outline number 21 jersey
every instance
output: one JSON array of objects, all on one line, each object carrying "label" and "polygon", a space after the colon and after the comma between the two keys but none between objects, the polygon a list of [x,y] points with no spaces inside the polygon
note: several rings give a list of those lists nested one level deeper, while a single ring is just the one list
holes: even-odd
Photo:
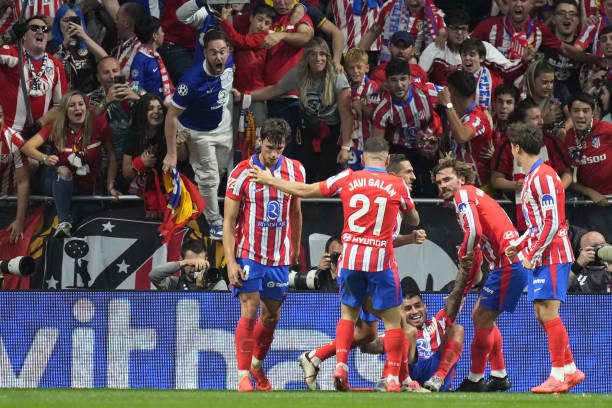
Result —
[{"label": "number 21 jersey", "polygon": [[415,206],[410,196],[409,190],[403,179],[390,175],[383,169],[367,167],[357,172],[348,169],[319,183],[320,190],[323,196],[327,197],[339,195],[342,202],[344,214],[344,225],[342,235],[343,250],[339,261],[338,268],[374,272],[390,269],[395,265],[392,239],[399,211],[406,213],[412,211]]}]

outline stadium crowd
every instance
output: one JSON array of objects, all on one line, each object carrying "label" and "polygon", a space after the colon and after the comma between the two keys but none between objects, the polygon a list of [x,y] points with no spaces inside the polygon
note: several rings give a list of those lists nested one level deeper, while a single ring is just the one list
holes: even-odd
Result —
[{"label": "stadium crowd", "polygon": [[[154,178],[177,166],[192,177],[207,204],[204,214],[214,240],[222,238],[222,217],[216,202],[226,192],[222,181],[237,160],[253,152],[264,119],[285,118],[293,129],[284,154],[304,164],[308,183],[324,179],[347,167],[360,169],[363,144],[371,136],[383,136],[391,143],[391,153],[403,153],[415,168],[414,198],[439,196],[430,174],[438,159],[448,152],[478,169],[476,184],[494,198],[516,198],[525,175],[512,163],[506,129],[512,121],[536,122],[545,133],[543,156],[561,176],[569,198],[581,197],[606,206],[612,193],[610,92],[612,56],[611,0],[597,4],[591,0],[575,1],[497,0],[474,2],[460,6],[441,0],[388,1],[374,2],[285,0],[231,4],[231,8],[206,5],[204,0],[139,1],[30,1],[24,11],[18,0],[0,3],[2,43],[0,62],[2,119],[0,195],[18,195],[18,206],[10,225],[14,242],[23,231],[30,192],[54,196],[60,222],[55,233],[69,236],[73,221],[71,198],[73,194],[142,194],[148,215],[157,216],[165,206]],[[463,72],[450,83],[450,73]]]}]

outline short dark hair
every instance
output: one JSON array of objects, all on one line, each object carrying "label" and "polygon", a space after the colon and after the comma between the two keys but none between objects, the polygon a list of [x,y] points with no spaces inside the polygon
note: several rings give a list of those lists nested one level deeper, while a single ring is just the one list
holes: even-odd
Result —
[{"label": "short dark hair", "polygon": [[500,96],[505,94],[509,95],[513,98],[515,103],[519,101],[520,93],[519,89],[515,86],[511,84],[503,83],[494,88],[494,94],[493,92],[494,99],[495,99]]},{"label": "short dark hair", "polygon": [[601,30],[599,34],[599,36],[607,35],[608,34],[612,32],[612,26],[607,26]]},{"label": "short dark hair", "polygon": [[187,251],[191,251],[195,253],[195,254],[199,254],[206,251],[205,250],[202,240],[193,239],[189,239],[185,241],[184,241],[181,246],[181,256],[184,257]]},{"label": "short dark hair", "polygon": [[518,146],[528,154],[533,155],[538,155],[540,151],[543,141],[542,131],[538,127],[522,123],[514,123],[508,127],[508,137],[511,143]]},{"label": "short dark hair", "polygon": [[387,78],[388,78],[394,75],[411,75],[410,64],[405,61],[398,59],[391,59],[385,68],[385,73]]},{"label": "short dark hair", "polygon": [[584,92],[580,92],[573,96],[573,97],[568,105],[568,106],[571,110],[573,103],[577,101],[582,102],[588,104],[591,108],[593,111],[595,108],[595,101],[593,97],[589,94]]},{"label": "short dark hair", "polygon": [[471,22],[471,17],[469,13],[465,9],[461,8],[457,8],[453,9],[447,10],[444,18],[445,25],[448,26],[467,25],[469,26]]},{"label": "short dark hair", "polygon": [[260,137],[262,141],[267,140],[273,145],[280,145],[286,143],[287,138],[291,135],[291,128],[289,124],[286,120],[278,118],[271,118],[264,121],[260,133]]},{"label": "short dark hair", "polygon": [[367,140],[364,145],[364,152],[371,153],[383,153],[381,152],[388,153],[389,151],[389,144],[387,140],[381,137],[374,137],[370,136]]},{"label": "short dark hair", "polygon": [[390,157],[389,164],[387,167],[387,171],[390,172],[397,173],[399,170],[399,166],[401,162],[406,161],[408,160],[406,156],[404,154],[400,153],[396,153],[394,154],[390,154],[389,159]]},{"label": "short dark hair", "polygon": [[134,31],[138,39],[141,43],[145,44],[151,41],[155,32],[161,27],[161,23],[159,19],[155,17],[148,15],[144,15],[138,22],[134,27]]},{"label": "short dark hair", "polygon": [[212,29],[214,30],[210,30],[205,33],[203,42],[204,44],[204,48],[206,49],[209,43],[216,40],[222,40],[226,42],[229,46],[229,39],[227,35],[224,31],[217,29]]},{"label": "short dark hair", "polygon": [[401,279],[400,284],[403,296],[403,299],[410,299],[418,295],[422,300],[419,287],[415,280],[411,276],[407,276]]},{"label": "short dark hair", "polygon": [[46,20],[48,17],[42,14],[37,14],[33,16],[32,16],[26,20],[25,21],[26,26],[33,20],[37,19],[42,21],[46,23],[44,24],[47,25],[47,20]]},{"label": "short dark hair", "polygon": [[254,8],[252,15],[254,16],[259,14],[264,15],[269,18],[274,19],[276,18],[277,14],[273,7],[271,7],[264,3],[261,3]]},{"label": "short dark hair", "polygon": [[339,236],[333,235],[326,241],[325,246],[325,252],[328,253],[331,245],[334,242],[340,242],[338,243],[342,244],[341,238]]},{"label": "short dark hair", "polygon": [[474,95],[476,88],[476,80],[473,74],[463,70],[457,70],[449,75],[447,79],[448,85],[453,87],[461,96],[465,97],[469,97]]},{"label": "short dark hair", "polygon": [[554,4],[554,10],[556,10],[560,4],[565,4],[571,5],[578,10],[578,6],[575,0],[556,0]]},{"label": "short dark hair", "polygon": [[469,38],[464,40],[460,47],[460,54],[467,53],[471,51],[476,51],[480,57],[486,57],[486,48],[484,44],[480,39],[476,38]]},{"label": "short dark hair", "polygon": [[531,97],[527,97],[526,99],[517,104],[514,110],[510,115],[508,119],[508,124],[517,123],[524,123],[526,118],[526,112],[531,109],[535,108],[539,108],[539,106]]},{"label": "short dark hair", "polygon": [[142,4],[135,2],[128,2],[121,5],[124,14],[133,22],[134,28],[139,20],[147,14],[146,10]]}]

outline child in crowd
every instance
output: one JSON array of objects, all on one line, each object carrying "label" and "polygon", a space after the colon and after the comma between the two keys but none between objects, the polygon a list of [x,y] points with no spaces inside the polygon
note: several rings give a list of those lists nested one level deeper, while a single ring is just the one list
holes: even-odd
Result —
[{"label": "child in crowd", "polygon": [[361,161],[361,157],[364,143],[371,134],[372,128],[372,114],[379,102],[378,85],[365,74],[369,71],[368,56],[366,51],[356,48],[348,51],[344,58],[344,67],[346,74],[351,86],[351,106],[354,119],[352,136],[353,144],[348,164],[354,170],[359,170],[363,167]]},{"label": "child in crowd", "polygon": [[[260,45],[263,40],[269,33],[270,26],[277,14],[272,7],[263,4],[256,7],[253,13],[249,18],[250,23],[248,32],[245,36],[238,33],[228,19],[232,12],[231,8],[222,9],[220,28],[227,34],[234,49],[233,53],[235,70],[233,86],[242,93],[264,87],[264,72],[267,50]],[[265,101],[254,101],[249,108],[253,114],[256,127],[260,127],[266,116]],[[241,109],[234,109],[236,113]],[[234,115],[236,120],[238,115]]]}]

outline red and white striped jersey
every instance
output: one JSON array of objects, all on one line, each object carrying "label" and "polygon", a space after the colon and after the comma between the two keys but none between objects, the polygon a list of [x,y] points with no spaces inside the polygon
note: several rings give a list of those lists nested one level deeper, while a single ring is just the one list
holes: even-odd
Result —
[{"label": "red and white striped jersey", "polygon": [[414,148],[418,148],[417,139],[417,133],[422,132],[438,135],[442,133],[442,128],[440,119],[433,107],[438,104],[437,93],[439,88],[432,84],[428,83],[422,86],[410,85],[408,98],[406,102],[399,101],[389,93],[380,102],[373,114],[372,124],[380,129],[385,130],[385,137],[393,144]]},{"label": "red and white striped jersey", "polygon": [[135,36],[118,45],[112,50],[111,55],[115,57],[119,62],[122,74],[127,78],[131,78],[131,68],[132,62],[134,58],[139,52],[142,47],[141,43]]},{"label": "red and white striped jersey", "polygon": [[[485,20],[478,24],[470,36],[490,43],[508,58],[513,47],[517,48],[513,42],[513,36],[516,37],[517,31],[508,21],[508,17],[492,17]],[[540,46],[545,46],[559,51],[561,47],[561,42],[551,31],[548,27],[539,22],[529,18],[527,22],[527,26],[524,33],[526,37],[528,45],[532,46],[537,51]]]},{"label": "red and white striped jersey", "polygon": [[[357,87],[351,86],[351,95],[352,101],[361,101],[362,106],[367,106],[374,109],[380,101],[377,84],[366,75],[361,84]],[[370,137],[372,130],[372,123],[370,119],[364,116],[362,111],[353,110],[353,129],[352,133],[353,149],[362,151],[365,141]]]},{"label": "red and white striped jersey", "polygon": [[[362,37],[366,32],[377,20],[380,12],[380,8],[370,8],[366,2],[363,2],[363,7],[361,15],[355,15],[353,12],[353,2],[350,0],[331,0],[331,8],[334,18],[336,24],[344,36],[345,40],[344,52],[357,47]],[[370,47],[370,51],[376,51],[380,50],[381,44],[381,37],[379,36]]]},{"label": "red and white striped jersey", "polygon": [[450,134],[451,145],[450,150],[455,153],[458,160],[472,164],[477,171],[477,185],[480,186],[488,181],[490,173],[490,160],[481,159],[481,153],[492,141],[492,125],[486,113],[485,109],[473,102],[469,109],[461,118],[462,123],[473,129],[474,133],[474,137],[469,141],[458,146],[451,131]]},{"label": "red and white striped jersey", "polygon": [[[501,143],[496,146],[495,153],[491,165],[492,170],[502,173],[508,180],[516,181],[525,179],[525,174],[521,167],[517,165],[512,155],[510,140],[505,135]],[[550,166],[560,175],[570,167],[567,152],[559,143],[559,138],[549,132],[543,132],[543,143],[539,153],[545,164]],[[522,211],[521,196],[521,192],[515,192],[516,216],[516,225],[519,231],[523,231],[527,228],[525,222]]]},{"label": "red and white striped jersey", "polygon": [[391,58],[389,47],[391,36],[398,31],[406,31],[410,33],[414,40],[414,52],[415,56],[420,56],[424,49],[437,38],[439,31],[445,28],[444,17],[442,10],[435,6],[432,0],[426,0],[422,10],[418,13],[411,14],[408,8],[408,2],[404,0],[390,0],[385,3],[378,17],[377,24],[383,28],[381,53],[379,58],[379,62],[389,61]]},{"label": "red and white striped jersey", "polygon": [[602,15],[598,23],[589,25],[583,28],[583,29],[575,41],[575,44],[579,45],[583,50],[587,50],[590,46],[593,54],[599,56],[603,55],[602,51],[598,44],[599,40],[599,35],[602,30],[609,25],[606,18]]},{"label": "red and white striped jersey", "polygon": [[14,11],[14,7],[10,6],[5,9],[4,13],[0,17],[0,35],[4,34],[11,26],[15,20]]},{"label": "red and white striped jersey", "polygon": [[[241,161],[233,170],[228,179],[226,196],[240,202],[240,210],[236,228],[236,245],[235,252],[237,258],[246,258],[267,266],[282,266],[291,264],[290,254],[291,244],[290,214],[291,206],[295,205],[293,196],[282,192],[273,187],[259,184],[252,181],[248,174],[250,170],[256,166],[265,168],[255,154],[249,159]],[[291,181],[305,182],[305,169],[300,162],[281,156],[277,165],[272,171],[273,176]]]},{"label": "red and white striped jersey", "polygon": [[453,324],[453,320],[447,315],[444,309],[441,309],[431,320],[426,320],[422,327],[418,331],[416,346],[419,359],[425,359],[429,358],[437,351],[444,340],[446,329]]},{"label": "red and white striped jersey", "polygon": [[[66,77],[62,63],[53,56],[45,53],[44,57],[39,60],[35,60],[24,55],[24,70],[26,86],[29,91],[29,100],[34,120],[41,118],[51,107],[60,103],[62,95],[68,91]],[[0,102],[4,108],[4,124],[18,132],[22,130],[26,120],[26,109],[23,94],[19,87],[20,74],[18,64],[18,53],[16,47],[5,45],[0,48],[0,82],[4,86],[0,94]],[[32,67],[36,75],[32,75],[30,67]]]},{"label": "red and white striped jersey", "polygon": [[464,234],[463,240],[458,253],[460,258],[477,247],[481,249],[484,257],[487,261],[491,270],[500,268],[510,263],[504,252],[507,247],[511,245],[511,241],[518,238],[519,234],[506,213],[497,202],[477,187],[470,185],[464,185],[455,193],[454,200],[458,222]]},{"label": "red and white striped jersey", "polygon": [[[53,18],[58,10],[66,1],[64,0],[29,0],[26,8],[24,20],[38,14],[47,16]],[[21,15],[21,0],[15,0],[15,13],[18,20]]]},{"label": "red and white striped jersey", "polygon": [[394,230],[397,224],[397,218],[398,212],[407,213],[413,210],[415,206],[411,198],[408,187],[401,178],[390,175],[383,169],[367,167],[362,170],[354,171],[348,169],[318,184],[323,197],[339,195],[343,204],[344,224],[342,235],[343,250],[338,263],[338,269],[347,269],[368,272],[375,272],[391,269],[395,266],[393,243]]},{"label": "red and white striped jersey", "polygon": [[19,151],[23,145],[23,141],[19,135],[12,129],[6,127],[2,129],[0,136],[0,196],[12,195],[16,193],[16,175],[15,170],[22,167],[28,163],[26,156]]},{"label": "red and white striped jersey", "polygon": [[520,252],[518,254],[519,260],[527,259],[535,266],[565,263],[573,262],[574,258],[568,235],[565,213],[565,194],[561,180],[554,170],[539,159],[532,167],[526,176],[522,190],[522,208],[527,227],[526,232],[512,244],[517,245]]}]

